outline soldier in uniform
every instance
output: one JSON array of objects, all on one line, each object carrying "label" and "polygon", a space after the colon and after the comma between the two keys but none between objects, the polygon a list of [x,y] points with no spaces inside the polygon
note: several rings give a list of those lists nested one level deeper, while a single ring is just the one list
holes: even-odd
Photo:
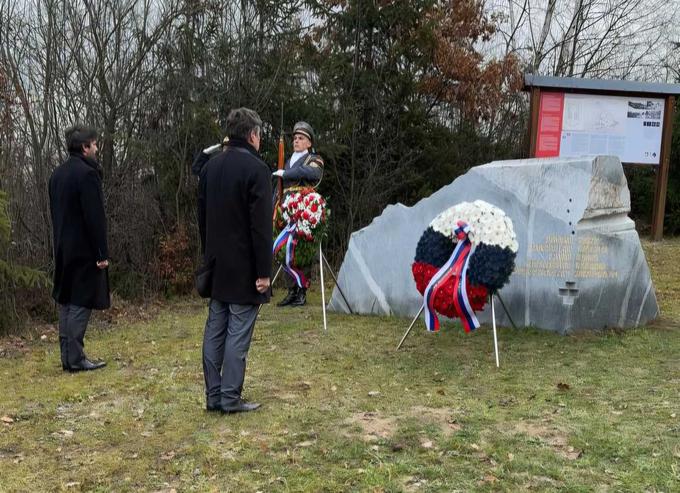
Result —
[{"label": "soldier in uniform", "polygon": [[[321,181],[323,173],[323,159],[314,151],[314,132],[311,126],[307,122],[301,121],[295,124],[293,131],[293,155],[286,161],[284,169],[275,171],[272,175],[283,179],[284,197],[288,194],[304,188],[316,188]],[[279,302],[276,306],[303,306],[306,302],[306,287],[299,288],[292,277],[286,275],[286,281],[288,292],[285,298]],[[308,266],[302,270],[308,280],[309,279],[311,267]]]}]

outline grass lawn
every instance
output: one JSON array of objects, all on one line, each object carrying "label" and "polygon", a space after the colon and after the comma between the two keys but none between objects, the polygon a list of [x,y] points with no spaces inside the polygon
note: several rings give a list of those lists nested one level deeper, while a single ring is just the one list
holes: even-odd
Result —
[{"label": "grass lawn", "polygon": [[500,329],[501,369],[494,368],[492,333],[487,326],[467,336],[458,325],[446,324],[440,334],[427,334],[419,324],[399,353],[394,349],[409,321],[404,319],[329,315],[329,332],[323,333],[318,288],[305,309],[262,308],[248,362],[244,397],[264,404],[261,410],[243,415],[223,416],[205,413],[201,359],[202,330],[206,314],[205,304],[196,300],[169,302],[145,320],[123,315],[113,324],[100,319],[86,336],[88,354],[108,360],[107,369],[87,374],[66,374],[61,371],[56,331],[38,331],[30,338],[0,340],[0,491],[581,491],[680,492],[680,241],[646,244],[663,316],[649,328],[565,337],[530,329]]}]

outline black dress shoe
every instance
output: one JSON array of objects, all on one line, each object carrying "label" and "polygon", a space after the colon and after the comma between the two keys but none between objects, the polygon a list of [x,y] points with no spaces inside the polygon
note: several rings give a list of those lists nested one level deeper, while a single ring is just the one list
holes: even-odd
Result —
[{"label": "black dress shoe", "polygon": [[253,411],[261,407],[261,404],[257,403],[251,403],[240,400],[234,405],[230,406],[221,406],[220,410],[223,414],[227,414]]},{"label": "black dress shoe", "polygon": [[209,412],[221,412],[221,407],[218,403],[218,405],[213,405],[207,404],[206,407],[206,411]]},{"label": "black dress shoe", "polygon": [[276,304],[280,307],[289,305],[297,296],[298,287],[293,287],[288,289],[288,292],[285,298]]},{"label": "black dress shoe", "polygon": [[72,372],[90,371],[95,370],[102,368],[106,366],[106,362],[103,361],[93,362],[87,359],[83,359],[79,364],[70,366],[66,368],[67,371]]}]

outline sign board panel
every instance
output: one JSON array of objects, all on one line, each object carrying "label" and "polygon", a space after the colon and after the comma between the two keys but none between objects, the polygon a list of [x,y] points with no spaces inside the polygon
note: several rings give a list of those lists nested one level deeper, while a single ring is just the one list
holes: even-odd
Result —
[{"label": "sign board panel", "polygon": [[536,157],[568,157],[597,154],[618,156],[621,162],[658,165],[660,161],[664,111],[664,99],[549,92],[541,92],[536,147]]}]

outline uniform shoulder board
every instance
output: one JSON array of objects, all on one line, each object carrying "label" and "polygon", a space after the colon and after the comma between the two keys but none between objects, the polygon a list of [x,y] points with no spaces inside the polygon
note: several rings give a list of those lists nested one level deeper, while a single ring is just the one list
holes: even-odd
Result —
[{"label": "uniform shoulder board", "polygon": [[324,164],[324,162],[321,156],[317,154],[311,154],[309,158],[308,162],[306,163],[308,166],[319,167],[323,168]]}]

